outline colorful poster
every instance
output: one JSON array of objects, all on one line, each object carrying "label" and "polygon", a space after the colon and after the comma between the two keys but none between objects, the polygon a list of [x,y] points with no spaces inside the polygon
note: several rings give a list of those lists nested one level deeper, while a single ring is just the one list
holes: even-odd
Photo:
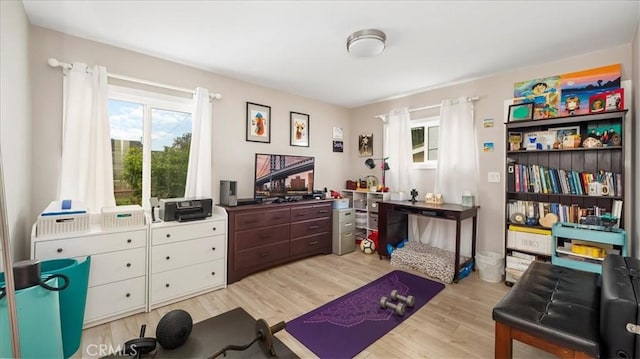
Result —
[{"label": "colorful poster", "polygon": [[534,103],[534,120],[559,116],[560,108],[560,75],[540,79],[536,79],[515,83],[514,88],[514,104],[525,103],[530,102]]},{"label": "colorful poster", "polygon": [[594,95],[614,90],[619,89],[621,85],[621,64],[615,64],[582,71],[564,74],[560,76],[561,100],[561,110],[559,116],[566,116],[584,114],[589,114],[589,98]]}]

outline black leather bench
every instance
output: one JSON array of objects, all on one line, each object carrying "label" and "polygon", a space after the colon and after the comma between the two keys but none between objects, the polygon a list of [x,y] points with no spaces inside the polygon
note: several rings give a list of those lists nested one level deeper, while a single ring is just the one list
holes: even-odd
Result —
[{"label": "black leather bench", "polygon": [[562,358],[582,358],[593,357],[634,358],[640,355],[638,335],[628,331],[627,323],[638,324],[638,309],[636,288],[640,288],[638,274],[640,262],[636,259],[610,255],[603,261],[603,275],[553,265],[549,263],[539,262],[532,263],[520,279],[493,310],[493,318],[495,322],[495,358],[512,358],[512,343],[514,339],[536,347]]}]

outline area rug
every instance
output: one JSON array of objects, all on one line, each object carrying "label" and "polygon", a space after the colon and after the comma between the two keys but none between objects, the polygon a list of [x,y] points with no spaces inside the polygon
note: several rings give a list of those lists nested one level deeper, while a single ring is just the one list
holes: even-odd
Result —
[{"label": "area rug", "polygon": [[[444,288],[444,284],[429,280],[403,271],[395,270],[358,289],[351,292],[293,320],[286,323],[286,330],[314,353],[321,358],[352,358],[409,317],[417,311]],[[407,308],[404,316],[398,316],[392,310],[380,308],[380,299],[383,295],[389,298],[393,289],[406,296],[411,295],[415,297],[415,304],[413,308]]]}]

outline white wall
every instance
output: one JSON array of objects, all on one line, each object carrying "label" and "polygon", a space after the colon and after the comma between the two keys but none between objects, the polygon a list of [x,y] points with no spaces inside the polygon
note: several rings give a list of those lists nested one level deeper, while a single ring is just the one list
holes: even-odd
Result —
[{"label": "white wall", "polygon": [[14,261],[26,258],[30,231],[31,173],[31,149],[32,145],[31,134],[30,92],[29,79],[29,23],[21,1],[0,1],[0,147],[2,154],[4,181],[6,196],[8,226],[12,250],[12,256]]},{"label": "white wall", "polygon": [[[351,131],[356,134],[374,132],[374,158],[382,153],[382,122],[373,116],[402,107],[417,108],[440,103],[444,99],[453,99],[461,96],[480,97],[474,104],[480,166],[480,191],[478,201],[481,207],[479,214],[478,243],[478,250],[486,250],[502,253],[504,245],[504,172],[505,168],[504,127],[504,100],[513,98],[513,86],[515,82],[577,71],[615,63],[622,63],[622,80],[629,80],[632,76],[632,51],[631,44],[575,57],[501,73],[470,81],[353,109],[351,115],[353,121]],[[356,144],[351,144],[351,161],[355,164],[349,173],[349,177],[356,178],[369,174],[380,175],[376,172],[367,170],[362,164],[363,158],[358,157]],[[420,171],[417,189],[421,196],[434,190],[434,169]],[[488,183],[487,178],[488,172],[501,172],[501,183]],[[627,228],[631,227],[630,213],[638,213],[629,206],[625,208],[626,214],[625,223]],[[494,151],[485,153],[480,148],[484,142],[494,142]],[[482,119],[494,118],[494,127],[483,128]],[[629,145],[626,157],[632,153]],[[625,173],[632,173],[628,165]]]},{"label": "white wall", "polygon": [[[222,94],[222,100],[214,100],[212,112],[214,135],[213,176],[213,187],[214,199],[218,199],[219,180],[238,180],[239,197],[253,197],[254,156],[255,152],[316,156],[315,189],[327,187],[337,189],[344,187],[350,153],[332,153],[332,126],[344,127],[349,134],[349,111],[344,108],[238,81],[224,76],[107,45],[32,26],[31,35],[33,86],[33,137],[34,145],[33,168],[39,173],[34,179],[31,221],[56,196],[61,150],[62,74],[60,69],[48,67],[47,58],[54,57],[65,62],[77,61],[92,65],[97,64],[106,66],[108,72],[189,88],[201,86]],[[272,118],[271,143],[245,142],[246,106],[247,101],[270,106]],[[289,139],[290,111],[310,114],[310,147],[291,147]]]}]

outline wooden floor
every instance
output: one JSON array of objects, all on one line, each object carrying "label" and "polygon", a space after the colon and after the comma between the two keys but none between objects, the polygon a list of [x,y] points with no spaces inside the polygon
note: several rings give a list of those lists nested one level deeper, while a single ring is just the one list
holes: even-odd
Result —
[{"label": "wooden floor", "polygon": [[[152,337],[157,323],[164,314],[173,309],[185,309],[198,322],[240,306],[256,318],[264,318],[270,325],[280,321],[289,321],[357,288],[397,268],[391,266],[388,260],[379,260],[377,255],[366,255],[358,251],[343,256],[331,255],[312,257],[252,275],[223,289],[160,308],[148,313],[136,315],[84,330],[81,347],[73,357],[90,357],[88,347],[93,344],[118,345],[139,335],[140,326],[147,323],[147,334]],[[491,317],[492,308],[509,289],[504,283],[490,283],[480,279],[476,271],[456,284],[450,284],[416,313],[359,354],[356,358],[494,358],[494,323]],[[317,357],[287,332],[282,330],[276,336],[302,358],[313,358]],[[554,356],[517,342],[514,346],[514,358],[549,358]]]}]

